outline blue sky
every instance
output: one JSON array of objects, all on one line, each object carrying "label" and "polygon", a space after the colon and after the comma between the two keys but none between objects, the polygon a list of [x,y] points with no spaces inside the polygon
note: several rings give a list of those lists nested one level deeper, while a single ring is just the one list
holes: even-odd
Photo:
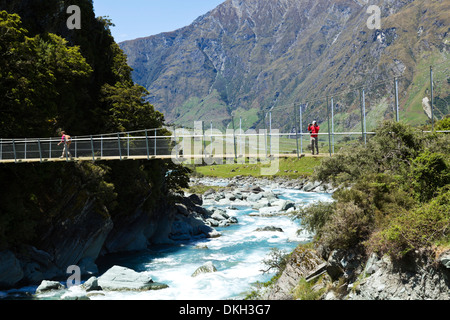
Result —
[{"label": "blue sky", "polygon": [[95,12],[96,16],[108,16],[116,26],[111,29],[116,42],[154,35],[163,32],[173,31],[190,24],[198,17],[213,9],[226,0],[93,0]]}]

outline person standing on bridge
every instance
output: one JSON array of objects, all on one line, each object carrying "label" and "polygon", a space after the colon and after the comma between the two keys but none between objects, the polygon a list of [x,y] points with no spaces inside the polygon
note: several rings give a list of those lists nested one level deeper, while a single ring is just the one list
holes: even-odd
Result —
[{"label": "person standing on bridge", "polygon": [[58,146],[64,143],[64,146],[62,154],[60,158],[60,159],[64,159],[62,158],[69,156],[72,161],[72,156],[69,149],[70,147],[71,142],[71,138],[69,134],[68,136],[65,131],[61,131],[62,136],[61,139],[60,143],[58,143]]},{"label": "person standing on bridge", "polygon": [[315,120],[312,125],[310,123],[308,126],[308,131],[310,132],[311,136],[311,145],[312,155],[314,155],[314,149],[316,149],[316,153],[317,155],[319,154],[318,139],[318,135],[320,128]]}]

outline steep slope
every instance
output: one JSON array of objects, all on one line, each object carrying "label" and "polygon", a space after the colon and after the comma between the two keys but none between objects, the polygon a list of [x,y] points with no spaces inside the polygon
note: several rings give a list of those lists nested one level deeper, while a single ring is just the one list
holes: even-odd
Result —
[{"label": "steep slope", "polygon": [[[427,93],[426,77],[431,63],[439,66],[435,73],[437,100],[446,98],[450,91],[448,81],[448,31],[450,4],[445,1],[402,0],[372,1],[381,8],[381,30],[372,30],[367,27],[369,16],[367,1],[341,0],[336,1],[320,0],[228,0],[215,9],[198,19],[191,25],[176,31],[120,43],[121,47],[127,55],[129,64],[134,68],[133,79],[150,91],[149,101],[165,113],[168,120],[192,126],[192,121],[200,119],[228,125],[232,111],[236,116],[243,115],[245,127],[261,126],[262,112],[275,106],[274,123],[281,127],[291,125],[292,104],[320,98],[309,104],[305,121],[310,116],[322,121],[326,119],[325,94],[336,95],[337,112],[344,114],[337,118],[337,127],[349,129],[358,125],[359,95],[353,90],[362,86],[366,88],[368,120],[393,116],[393,78],[400,77],[401,113],[416,123],[427,121],[422,108],[422,100]],[[438,110],[440,117],[447,110]],[[443,109],[447,106],[444,100]]]}]

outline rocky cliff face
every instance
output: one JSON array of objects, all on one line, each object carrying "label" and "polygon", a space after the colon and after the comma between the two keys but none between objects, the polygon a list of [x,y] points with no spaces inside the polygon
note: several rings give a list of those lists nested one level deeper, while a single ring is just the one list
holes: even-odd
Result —
[{"label": "rocky cliff face", "polygon": [[118,217],[111,216],[111,212],[102,203],[96,195],[90,194],[88,190],[77,185],[63,197],[51,213],[51,219],[42,224],[40,238],[34,245],[23,245],[17,244],[18,248],[4,250],[0,250],[0,289],[29,285],[36,285],[45,279],[52,279],[63,280],[68,278],[67,270],[69,266],[75,265],[79,267],[82,275],[87,276],[98,273],[96,262],[98,258],[111,253],[115,253],[142,250],[153,244],[170,244],[178,240],[186,240],[194,237],[205,238],[219,236],[218,232],[209,226],[205,221],[213,214],[200,206],[201,204],[195,196],[188,198],[178,195],[176,201],[170,201],[167,195],[154,200],[159,204],[149,209],[141,205],[131,209],[132,214],[123,215]]},{"label": "rocky cliff face", "polygon": [[[337,1],[289,0],[264,1],[260,0],[228,0],[187,27],[176,31],[120,43],[127,56],[129,63],[134,69],[133,79],[151,92],[149,99],[156,107],[164,112],[168,120],[191,125],[194,120],[213,120],[216,126],[229,124],[231,111],[243,116],[245,127],[261,126],[262,113],[275,105],[274,121],[280,128],[291,123],[290,112],[294,103],[298,104],[310,99],[320,99],[308,105],[306,119],[310,116],[322,121],[326,120],[325,95],[346,92],[335,99],[336,111],[348,113],[335,126],[348,129],[357,125],[357,118],[350,118],[351,112],[359,113],[359,97],[352,89],[362,86],[368,88],[366,95],[371,102],[367,104],[368,113],[377,111],[382,117],[392,117],[393,98],[391,81],[395,76],[404,78],[400,81],[401,105],[421,119],[425,119],[421,104],[426,85],[422,80],[413,87],[412,83],[429,72],[429,64],[448,60],[448,19],[450,7],[445,1],[371,1],[381,8],[381,29],[372,30],[367,27],[368,14],[366,1],[341,0]],[[436,94],[445,98],[450,91],[444,75],[443,83]],[[386,81],[390,81],[388,86],[383,85]],[[448,62],[443,67],[448,68]]]},{"label": "rocky cliff face", "polygon": [[432,259],[423,252],[416,252],[403,261],[393,261],[387,256],[380,257],[374,254],[367,259],[355,252],[340,250],[332,251],[329,256],[324,258],[314,250],[299,247],[291,255],[281,276],[269,287],[260,293],[261,298],[271,300],[287,300],[299,298],[296,293],[302,280],[311,283],[311,291],[316,291],[319,298],[323,300],[448,300],[450,296],[450,251],[442,252],[436,259]]}]

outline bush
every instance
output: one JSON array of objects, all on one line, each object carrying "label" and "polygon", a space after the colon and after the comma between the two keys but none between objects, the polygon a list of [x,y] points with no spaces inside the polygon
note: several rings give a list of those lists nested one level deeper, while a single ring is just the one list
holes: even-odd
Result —
[{"label": "bush", "polygon": [[450,116],[447,115],[444,119],[441,120],[436,123],[435,130],[440,131],[450,130]]},{"label": "bush", "polygon": [[326,223],[329,219],[333,212],[335,204],[334,203],[326,202],[319,201],[301,209],[294,213],[294,219],[299,219],[303,227],[308,231],[312,233],[316,233],[320,237],[321,230]]},{"label": "bush", "polygon": [[321,230],[321,236],[319,240],[319,243],[330,251],[336,249],[349,249],[359,246],[370,234],[372,228],[371,217],[364,213],[362,209],[352,202],[344,203],[340,203],[338,202],[334,213]]},{"label": "bush", "polygon": [[[426,134],[405,124],[392,122],[386,122],[376,130],[377,134],[364,145],[347,146],[343,152],[332,158],[324,160],[314,173],[314,179],[334,182],[349,187],[340,189],[334,194],[335,204],[327,207],[313,206],[301,210],[298,215],[310,231],[316,232],[316,243],[320,245],[325,252],[335,249],[344,249],[356,247],[364,247],[370,252],[390,253],[393,257],[400,258],[412,250],[430,246],[434,243],[448,241],[450,224],[449,190],[450,178],[448,155],[450,151],[448,134]],[[446,129],[448,120],[444,119],[437,124]]]},{"label": "bush", "polygon": [[350,183],[365,175],[372,173],[389,172],[393,174],[404,174],[408,169],[411,164],[411,159],[413,159],[426,147],[423,138],[422,140],[421,132],[405,124],[395,122],[385,121],[381,127],[376,130],[376,135],[368,141],[367,146],[354,144],[342,148],[339,154],[332,158],[324,160],[316,169],[313,177],[317,180],[324,181],[332,181],[338,184],[343,183]]},{"label": "bush", "polygon": [[394,214],[389,221],[388,226],[374,233],[368,243],[369,250],[384,254],[389,254],[394,258],[398,259],[403,257],[409,252],[417,249],[431,247],[437,241],[448,241],[450,236],[450,188],[448,187],[442,189],[440,194],[434,199],[428,203],[411,211],[404,210]]},{"label": "bush", "polygon": [[441,154],[433,153],[427,151],[423,153],[413,161],[410,176],[412,183],[411,183],[417,199],[422,202],[428,201],[434,197],[438,189],[450,183],[450,172],[445,160],[445,156]]}]

